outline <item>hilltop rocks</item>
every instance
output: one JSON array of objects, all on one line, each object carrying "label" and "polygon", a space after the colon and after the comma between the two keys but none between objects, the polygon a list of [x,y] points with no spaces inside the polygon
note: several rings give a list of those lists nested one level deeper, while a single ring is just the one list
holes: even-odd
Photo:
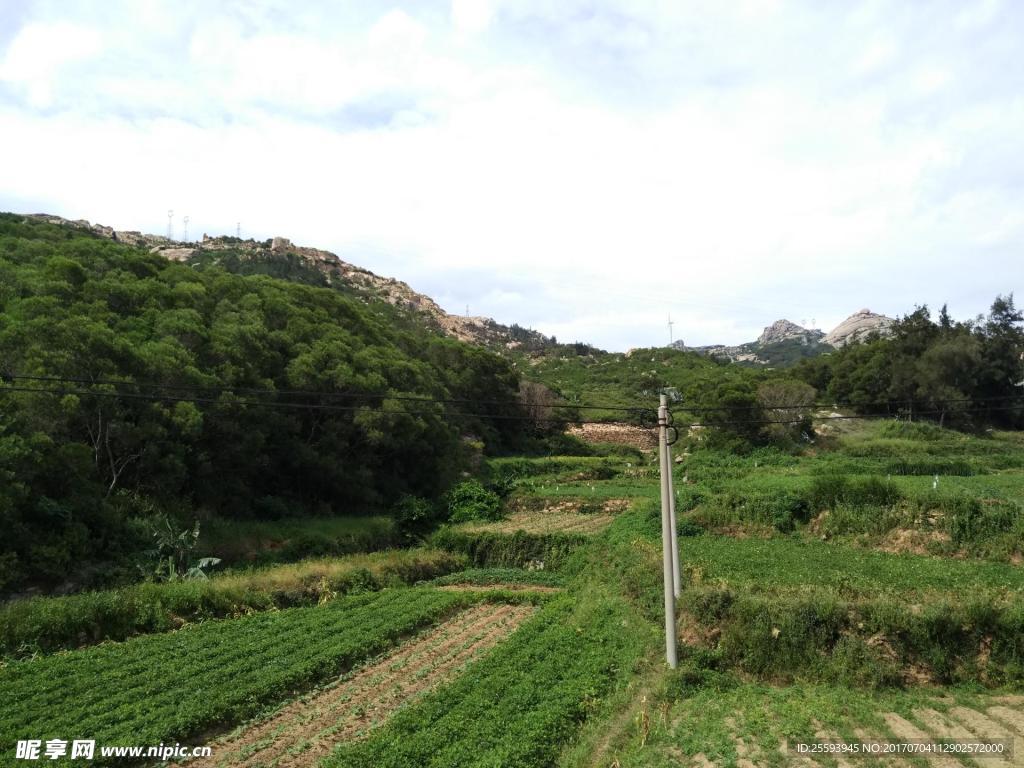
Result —
[{"label": "hilltop rocks", "polygon": [[766,345],[796,339],[806,344],[812,341],[820,341],[825,334],[817,329],[808,329],[781,318],[765,328],[757,340],[757,344]]},{"label": "hilltop rocks", "polygon": [[872,312],[868,309],[862,309],[847,318],[834,329],[824,337],[823,341],[835,347],[839,347],[865,340],[871,333],[877,333],[882,336],[889,335],[891,327],[895,321],[891,318]]},{"label": "hilltop rocks", "polygon": [[186,262],[196,253],[196,249],[190,248],[163,248],[155,247],[150,251],[156,253],[172,261]]}]

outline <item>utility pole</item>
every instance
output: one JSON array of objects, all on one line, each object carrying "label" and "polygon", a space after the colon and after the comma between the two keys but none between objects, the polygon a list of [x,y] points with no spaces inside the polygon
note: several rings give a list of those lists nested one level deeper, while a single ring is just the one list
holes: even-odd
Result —
[{"label": "utility pole", "polygon": [[659,438],[659,454],[661,478],[661,500],[663,551],[663,574],[666,644],[666,656],[668,664],[673,669],[677,667],[677,648],[675,614],[675,599],[672,546],[672,541],[675,536],[675,531],[671,518],[671,483],[668,453],[668,418],[667,395],[661,394],[658,412]]},{"label": "utility pole", "polygon": [[678,599],[681,594],[681,582],[676,503],[674,488],[673,465],[671,445],[666,439],[666,459],[669,494],[669,504],[671,536],[671,554],[674,598]]}]

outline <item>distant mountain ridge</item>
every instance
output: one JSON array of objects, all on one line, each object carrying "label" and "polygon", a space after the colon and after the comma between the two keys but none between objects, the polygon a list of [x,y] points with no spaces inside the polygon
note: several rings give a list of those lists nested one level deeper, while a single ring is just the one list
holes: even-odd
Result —
[{"label": "distant mountain ridge", "polygon": [[669,345],[674,348],[727,359],[732,362],[756,365],[768,365],[777,366],[793,364],[803,358],[815,356],[849,344],[864,340],[873,333],[883,336],[888,335],[894,319],[863,309],[848,317],[827,334],[823,330],[805,328],[786,319],[777,320],[765,328],[756,341],[735,345],[712,345],[689,347],[681,340]]}]

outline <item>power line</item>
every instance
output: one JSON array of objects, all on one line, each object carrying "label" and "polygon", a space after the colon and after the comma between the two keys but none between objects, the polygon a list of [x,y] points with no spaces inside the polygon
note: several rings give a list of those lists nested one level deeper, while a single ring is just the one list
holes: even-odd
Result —
[{"label": "power line", "polygon": [[[698,413],[721,411],[784,410],[804,410],[834,408],[875,408],[912,406],[916,403],[922,402],[909,399],[880,401],[861,403],[848,402],[838,403],[828,403],[801,405],[788,405],[766,406],[759,405],[745,406],[708,406],[679,404],[679,410]],[[946,400],[924,401],[923,404],[932,403],[955,404],[1019,400],[1024,401],[1024,394],[968,398],[959,398]]]},{"label": "power line", "polygon": [[344,399],[388,399],[405,402],[484,405],[519,405],[528,407],[635,412],[654,409],[640,406],[631,406],[591,404],[524,402],[509,400],[437,397],[414,395],[393,395],[382,393],[331,392],[320,390],[290,389],[279,390],[275,389],[223,386],[180,385],[136,382],[125,380],[54,376],[3,374],[0,378],[15,381],[30,381],[98,386],[133,387],[181,392],[222,393],[227,392],[271,396],[305,396]]},{"label": "power line", "polygon": [[[684,426],[693,427],[712,428],[724,426],[784,424],[801,424],[805,419],[782,420],[748,420],[726,421],[714,423],[693,423]],[[835,415],[816,417],[812,417],[812,421],[847,420],[865,420],[878,418],[878,414],[858,414],[856,415]],[[1001,406],[969,409],[962,409],[957,413],[986,413],[994,411],[1006,411],[1017,410],[1019,406]],[[948,409],[933,409],[931,410],[916,411],[915,414],[920,416],[948,414]]]},{"label": "power line", "polygon": [[[185,402],[224,406],[240,405],[269,408],[353,413],[367,411],[398,415],[441,415],[437,411],[427,410],[388,409],[381,405],[336,405],[321,403],[303,403],[256,400],[241,400],[225,401],[208,397],[164,395],[144,393],[110,392],[65,388],[24,387],[9,385],[2,385],[0,391],[41,394],[48,394],[64,396],[69,395],[145,401],[150,402]],[[491,419],[510,421],[527,421],[535,423],[572,423],[579,424],[594,423],[599,424],[608,422],[596,420],[538,417],[516,414],[490,413],[469,413],[461,411],[447,411],[445,415],[453,417]],[[446,404],[442,399],[421,401],[435,404],[445,408]],[[644,409],[635,409],[639,417]],[[513,400],[502,404],[517,405]],[[381,399],[393,399],[382,394]],[[533,407],[549,407],[543,405]],[[473,404],[471,400],[465,403]]]}]

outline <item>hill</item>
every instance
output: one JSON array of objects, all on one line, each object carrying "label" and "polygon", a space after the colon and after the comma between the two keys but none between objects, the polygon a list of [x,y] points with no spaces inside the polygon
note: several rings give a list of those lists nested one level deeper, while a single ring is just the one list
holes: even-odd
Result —
[{"label": "hill", "polygon": [[[114,579],[110,563],[145,548],[149,523],[163,515],[254,520],[309,516],[364,515],[387,509],[404,494],[437,498],[483,448],[496,451],[517,444],[525,433],[525,422],[493,417],[518,414],[518,376],[507,359],[432,331],[386,301],[261,274],[241,275],[192,260],[231,253],[226,246],[172,259],[143,241],[130,244],[83,227],[68,227],[14,214],[0,214],[0,513],[7,534],[0,556],[0,589],[23,582],[57,583],[91,568],[95,579]],[[438,400],[475,402],[471,411]],[[305,253],[300,265],[305,270],[312,256]]]},{"label": "hill", "polygon": [[107,226],[80,220],[73,221],[47,214],[33,214],[29,218],[59,226],[83,230],[98,236],[144,249],[168,259],[193,265],[218,266],[238,274],[264,274],[314,285],[333,287],[365,300],[380,300],[416,317],[430,328],[461,341],[497,349],[540,351],[555,345],[555,340],[535,331],[515,325],[507,326],[487,317],[457,315],[446,312],[430,297],[416,291],[403,281],[378,275],[369,270],[344,261],[330,251],[293,244],[287,237],[276,237],[262,241],[225,236],[210,237],[204,234],[199,242],[172,241],[165,237],[132,231],[119,231]]}]

